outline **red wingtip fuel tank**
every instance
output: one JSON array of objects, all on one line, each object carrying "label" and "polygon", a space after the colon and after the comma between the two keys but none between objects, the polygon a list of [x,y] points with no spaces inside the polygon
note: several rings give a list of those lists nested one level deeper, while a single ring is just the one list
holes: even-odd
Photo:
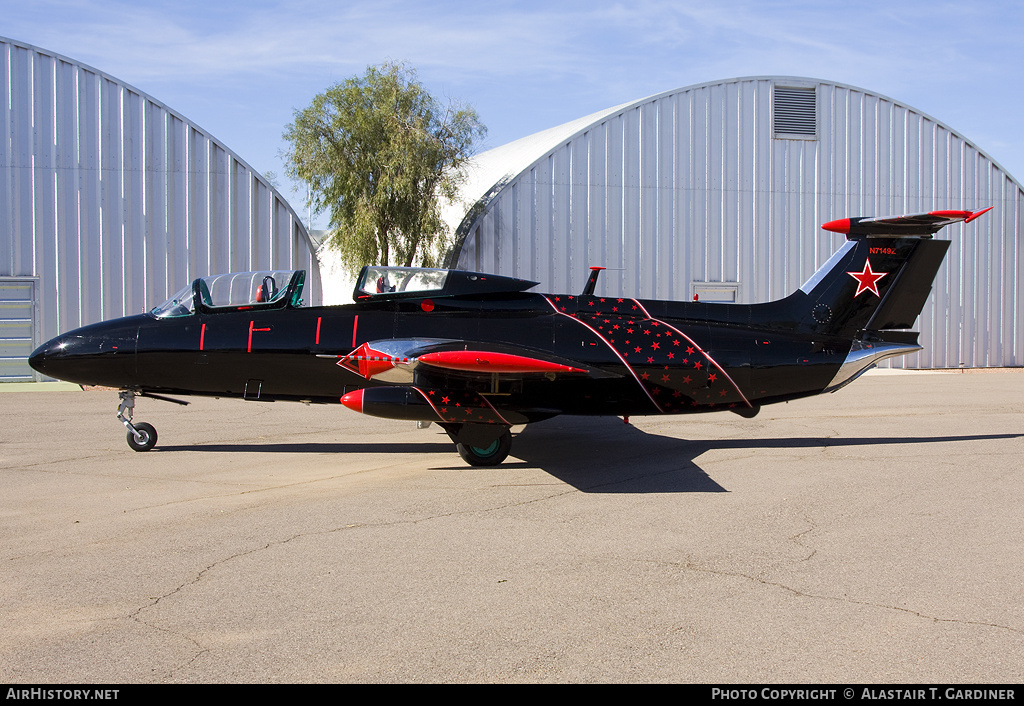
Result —
[{"label": "red wingtip fuel tank", "polygon": [[423,354],[417,358],[418,362],[442,368],[472,372],[507,373],[552,373],[587,372],[583,369],[533,358],[496,352],[458,350]]}]

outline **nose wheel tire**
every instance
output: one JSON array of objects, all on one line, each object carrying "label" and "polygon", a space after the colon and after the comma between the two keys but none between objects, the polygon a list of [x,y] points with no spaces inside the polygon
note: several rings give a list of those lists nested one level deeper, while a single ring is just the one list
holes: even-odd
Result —
[{"label": "nose wheel tire", "polygon": [[477,447],[461,443],[457,443],[457,450],[464,461],[473,466],[490,466],[497,465],[503,462],[510,452],[511,446],[511,433],[507,429],[501,436],[485,447]]},{"label": "nose wheel tire", "polygon": [[132,424],[137,434],[129,430],[127,434],[127,442],[129,447],[138,452],[148,451],[155,447],[157,440],[157,432],[153,426],[144,422]]}]

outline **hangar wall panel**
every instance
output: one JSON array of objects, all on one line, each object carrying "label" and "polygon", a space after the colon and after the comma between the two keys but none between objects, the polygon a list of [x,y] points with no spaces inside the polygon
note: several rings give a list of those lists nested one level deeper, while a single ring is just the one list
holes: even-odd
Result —
[{"label": "hangar wall panel", "polygon": [[245,162],[204,131],[154,99],[101,72],[39,48],[0,38],[0,95],[6,97],[0,110],[0,277],[38,277],[34,345],[80,325],[148,310],[199,276],[220,272],[295,268],[308,270],[306,300],[320,302],[320,280],[314,245],[303,224],[280,194]]},{"label": "hangar wall panel", "polygon": [[[842,217],[995,207],[993,212],[967,226],[951,226],[939,235],[953,242],[917,328],[926,351],[890,362],[899,367],[1024,366],[1024,309],[1018,282],[1024,265],[1024,188],[971,143],[934,119],[889,99],[856,88],[808,79],[768,77],[732,80],[679,89],[610,110],[538,154],[528,166],[484,187],[485,205],[459,226],[458,267],[539,280],[544,291],[581,291],[592,265],[605,266],[597,292],[650,298],[691,299],[696,290],[731,292],[743,303],[780,298],[794,291],[842,244],[842,236],[822,231],[819,224]],[[777,133],[773,117],[778,87],[795,88],[812,98],[811,115],[781,122],[801,134]]]}]

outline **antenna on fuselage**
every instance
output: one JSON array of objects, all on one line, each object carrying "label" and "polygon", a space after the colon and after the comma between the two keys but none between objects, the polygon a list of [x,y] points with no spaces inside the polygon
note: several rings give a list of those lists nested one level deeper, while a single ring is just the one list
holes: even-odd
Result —
[{"label": "antenna on fuselage", "polygon": [[607,268],[604,267],[595,266],[590,267],[591,273],[582,293],[581,296],[586,296],[593,295],[595,290],[598,277],[601,271]]}]

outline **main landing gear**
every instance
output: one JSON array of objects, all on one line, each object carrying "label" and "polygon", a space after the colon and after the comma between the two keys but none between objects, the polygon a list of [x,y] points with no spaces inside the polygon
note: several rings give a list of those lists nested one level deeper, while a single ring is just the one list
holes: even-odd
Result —
[{"label": "main landing gear", "polygon": [[510,427],[488,424],[467,424],[439,423],[456,445],[459,455],[469,464],[475,466],[491,466],[501,464],[510,453],[512,440]]},{"label": "main landing gear", "polygon": [[119,392],[120,402],[117,416],[127,429],[127,444],[135,451],[141,452],[150,450],[155,447],[157,440],[157,433],[154,427],[150,424],[143,422],[133,424],[132,420],[136,393],[132,390],[123,390]]},{"label": "main landing gear", "polygon": [[473,446],[461,443],[456,444],[457,450],[464,461],[474,466],[486,466],[497,465],[503,462],[510,452],[511,446],[511,433],[507,428],[500,437],[486,446]]}]

